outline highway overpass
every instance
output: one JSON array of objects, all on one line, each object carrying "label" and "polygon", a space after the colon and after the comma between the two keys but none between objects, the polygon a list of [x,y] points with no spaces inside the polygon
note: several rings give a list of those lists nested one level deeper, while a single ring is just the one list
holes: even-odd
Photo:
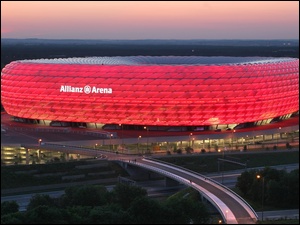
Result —
[{"label": "highway overpass", "polygon": [[138,167],[155,172],[184,184],[193,188],[199,191],[202,197],[203,197],[213,204],[222,216],[224,221],[228,224],[255,224],[258,218],[258,216],[251,206],[239,196],[228,188],[217,182],[209,178],[195,172],[170,164],[149,158],[143,157],[133,159],[119,159],[121,164],[125,169],[129,167]]}]

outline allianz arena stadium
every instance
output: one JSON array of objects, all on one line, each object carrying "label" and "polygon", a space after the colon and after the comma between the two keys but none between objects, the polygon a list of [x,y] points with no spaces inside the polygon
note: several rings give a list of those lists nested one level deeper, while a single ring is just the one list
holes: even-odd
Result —
[{"label": "allianz arena stadium", "polygon": [[131,57],[100,57],[44,59],[15,61],[5,66],[1,74],[1,100],[6,112],[10,115],[16,117],[51,122],[56,121],[104,124],[109,125],[116,124],[148,126],[188,127],[212,129],[223,127],[231,128],[249,123],[257,125],[269,123],[275,120],[288,118],[299,113],[299,59],[290,58],[250,57],[209,57],[189,56],[185,57],[173,56],[133,56]]}]

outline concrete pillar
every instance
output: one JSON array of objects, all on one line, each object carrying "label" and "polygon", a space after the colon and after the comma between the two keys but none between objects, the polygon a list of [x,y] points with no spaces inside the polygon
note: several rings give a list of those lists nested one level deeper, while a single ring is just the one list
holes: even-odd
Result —
[{"label": "concrete pillar", "polygon": [[30,149],[26,148],[26,163],[28,166],[29,162],[29,150]]},{"label": "concrete pillar", "polygon": [[205,199],[203,195],[202,196],[201,192],[199,192],[201,200],[202,203]]},{"label": "concrete pillar", "polygon": [[40,159],[40,154],[41,156],[40,151],[42,150],[38,149],[37,152],[37,158]]}]

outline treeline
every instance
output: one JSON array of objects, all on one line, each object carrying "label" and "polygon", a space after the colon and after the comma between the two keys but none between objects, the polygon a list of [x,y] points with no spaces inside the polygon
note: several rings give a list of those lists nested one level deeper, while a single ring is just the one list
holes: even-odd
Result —
[{"label": "treeline", "polygon": [[173,44],[165,45],[161,44],[147,45],[141,45],[129,44],[125,45],[113,44],[70,44],[67,43],[63,44],[51,44],[29,45],[25,45],[21,44],[17,45],[1,45],[1,62],[3,66],[13,61],[18,60],[29,59],[52,58],[84,57],[101,56],[135,56],[139,55],[154,56],[166,56],[170,55],[177,56],[238,56],[242,57],[249,56],[280,57],[288,57],[299,58],[299,46],[233,46],[211,45],[177,45]]},{"label": "treeline", "polygon": [[197,224],[208,224],[210,217],[208,211],[200,199],[199,193],[193,189],[189,188],[170,197],[165,200],[158,200],[152,199],[147,196],[147,191],[141,187],[122,184],[117,184],[114,189],[110,192],[103,186],[90,185],[70,187],[65,190],[65,194],[58,198],[52,198],[48,195],[37,194],[32,197],[26,211],[24,212],[19,212],[19,205],[14,201],[9,201],[1,203],[1,224],[98,224],[188,224],[192,223]]},{"label": "treeline", "polygon": [[[262,170],[252,170],[244,171],[238,178],[236,185],[243,195],[242,196],[257,203],[259,206],[263,202],[265,206],[269,205],[275,207],[282,208],[299,208],[299,169],[294,170],[289,173],[284,170],[278,170],[268,167],[267,167]],[[258,178],[257,176],[261,176]]]}]

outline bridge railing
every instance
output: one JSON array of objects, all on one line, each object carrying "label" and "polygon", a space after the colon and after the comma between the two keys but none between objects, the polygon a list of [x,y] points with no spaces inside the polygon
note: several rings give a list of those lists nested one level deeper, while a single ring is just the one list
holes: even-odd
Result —
[{"label": "bridge railing", "polygon": [[256,218],[258,218],[258,216],[255,210],[251,207],[249,203],[244,200],[244,199],[229,188],[222,184],[216,181],[215,180],[205,176],[201,174],[183,167],[170,163],[166,162],[156,159],[149,157],[145,157],[143,158],[152,161],[154,161],[163,165],[167,164],[168,165],[188,172],[204,178],[205,179],[209,180],[217,185],[216,186],[216,187],[220,186],[225,189],[230,193],[236,198],[238,198],[238,200],[243,202],[243,203],[249,207],[247,208],[251,210],[251,212],[248,211],[249,214],[253,213]]}]

